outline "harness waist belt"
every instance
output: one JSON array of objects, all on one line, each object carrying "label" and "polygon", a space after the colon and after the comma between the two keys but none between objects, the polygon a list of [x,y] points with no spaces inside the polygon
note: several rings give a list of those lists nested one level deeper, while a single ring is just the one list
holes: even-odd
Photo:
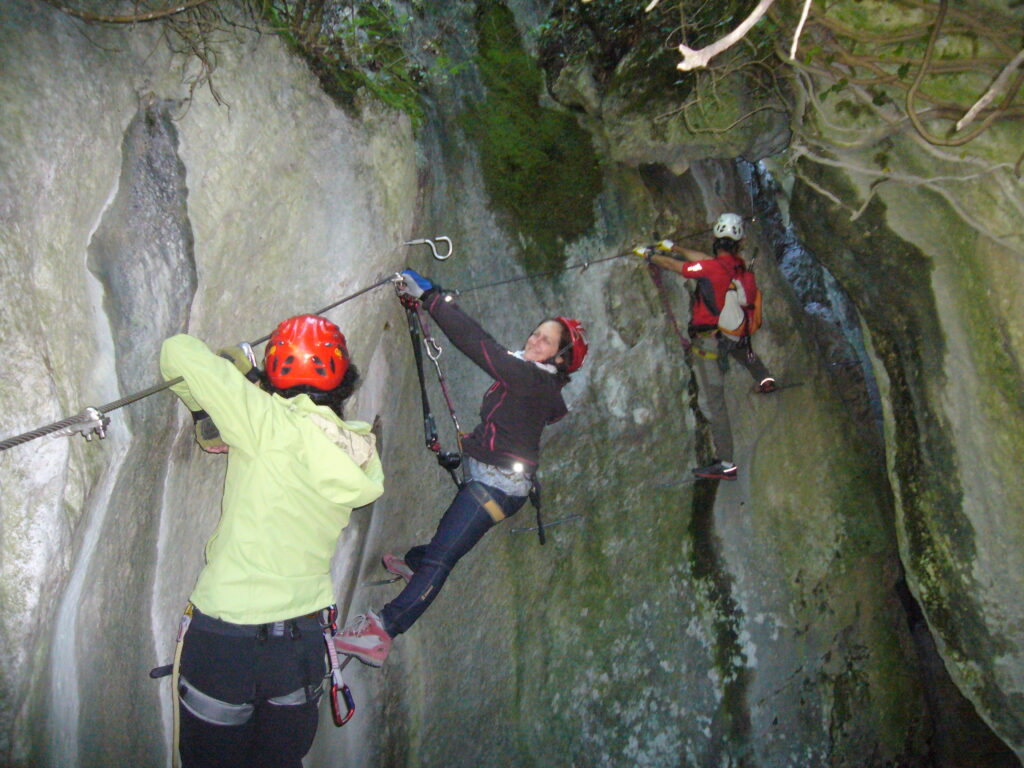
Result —
[{"label": "harness waist belt", "polygon": [[321,632],[320,616],[322,612],[316,612],[286,620],[263,624],[237,624],[221,620],[202,613],[197,607],[193,607],[192,628],[198,630],[227,636],[240,637],[258,637],[262,636],[281,637],[289,632],[290,626],[294,625],[300,631]]},{"label": "harness waist belt", "polygon": [[529,492],[532,482],[532,473],[520,472],[486,463],[467,455],[464,461],[466,480],[474,480],[497,489],[511,496],[526,496]]}]

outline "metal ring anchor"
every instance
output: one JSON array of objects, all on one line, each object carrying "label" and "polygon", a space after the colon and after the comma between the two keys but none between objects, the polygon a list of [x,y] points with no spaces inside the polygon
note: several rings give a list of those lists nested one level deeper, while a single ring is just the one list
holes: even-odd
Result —
[{"label": "metal ring anchor", "polygon": [[[452,240],[446,236],[438,236],[432,239],[426,238],[409,241],[403,244],[409,246],[425,244],[429,246],[435,259],[442,261],[447,259],[453,254],[453,247]],[[447,245],[447,253],[443,254],[438,253],[437,242],[445,242]]]}]

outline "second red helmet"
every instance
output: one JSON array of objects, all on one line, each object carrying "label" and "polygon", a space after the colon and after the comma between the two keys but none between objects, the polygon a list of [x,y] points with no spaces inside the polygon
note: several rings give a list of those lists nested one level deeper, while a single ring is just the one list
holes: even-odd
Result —
[{"label": "second red helmet", "polygon": [[264,366],[269,381],[275,388],[284,389],[306,385],[325,391],[333,390],[342,382],[349,365],[349,355],[344,336],[336,325],[322,317],[308,314],[289,318],[280,323],[269,339],[265,351]]},{"label": "second red helmet", "polygon": [[570,373],[577,371],[582,365],[589,348],[582,323],[578,320],[559,315],[556,320],[566,328],[570,336],[569,359],[566,371]]}]

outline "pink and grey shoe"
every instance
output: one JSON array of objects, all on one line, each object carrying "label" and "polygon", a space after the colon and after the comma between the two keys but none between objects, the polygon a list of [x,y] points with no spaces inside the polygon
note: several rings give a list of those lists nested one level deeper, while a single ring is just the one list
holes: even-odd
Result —
[{"label": "pink and grey shoe", "polygon": [[698,468],[693,470],[693,473],[696,477],[705,479],[736,480],[737,474],[737,467],[730,462],[724,461],[717,461],[707,466]]},{"label": "pink and grey shoe", "polygon": [[357,616],[356,620],[339,632],[334,638],[335,647],[338,653],[355,657],[364,664],[375,667],[381,667],[388,656],[393,641],[384,629],[381,617],[369,608],[365,614]]},{"label": "pink and grey shoe", "polygon": [[767,377],[759,383],[757,390],[759,394],[770,394],[777,391],[779,388],[774,377]]},{"label": "pink and grey shoe", "polygon": [[414,573],[412,569],[407,564],[403,558],[397,555],[387,553],[382,556],[381,561],[384,568],[391,573],[405,580],[406,584],[410,581]]}]

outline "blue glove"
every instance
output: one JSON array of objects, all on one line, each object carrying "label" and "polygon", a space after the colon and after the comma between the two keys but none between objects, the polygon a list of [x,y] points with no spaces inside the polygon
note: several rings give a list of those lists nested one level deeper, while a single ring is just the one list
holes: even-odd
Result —
[{"label": "blue glove", "polygon": [[417,300],[427,291],[434,287],[432,282],[411,269],[406,269],[401,274],[404,279],[403,283],[399,284],[398,289],[399,295],[405,295]]}]

